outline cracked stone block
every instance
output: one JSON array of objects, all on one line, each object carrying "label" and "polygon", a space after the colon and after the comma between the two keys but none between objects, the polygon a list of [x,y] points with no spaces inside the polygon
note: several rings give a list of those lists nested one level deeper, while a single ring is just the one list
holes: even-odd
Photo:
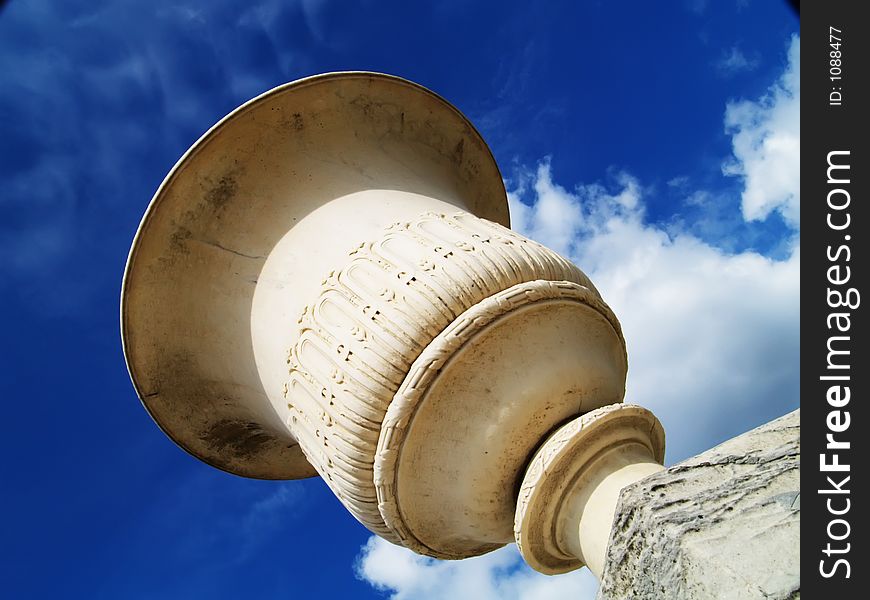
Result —
[{"label": "cracked stone block", "polygon": [[791,599],[800,598],[799,542],[800,538],[800,416],[797,410],[628,487],[622,491],[607,551],[607,559],[597,600],[647,599]]}]

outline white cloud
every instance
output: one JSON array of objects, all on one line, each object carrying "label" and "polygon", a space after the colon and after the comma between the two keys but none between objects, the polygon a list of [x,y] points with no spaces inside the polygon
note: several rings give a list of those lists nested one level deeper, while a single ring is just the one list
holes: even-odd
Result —
[{"label": "white cloud", "polygon": [[734,158],[723,166],[724,174],[744,177],[745,185],[742,200],[743,215],[748,220],[763,220],[774,210],[780,211],[788,223],[795,227],[799,226],[800,210],[800,184],[799,180],[800,144],[800,38],[793,36],[788,53],[788,66],[780,79],[757,101],[744,100],[727,104],[725,118],[726,131],[732,135]]},{"label": "white cloud", "polygon": [[[567,255],[588,274],[621,320],[627,341],[630,367],[626,399],[654,409],[669,433],[669,460],[685,458],[750,427],[784,413],[798,402],[799,301],[799,246],[794,241],[788,258],[779,262],[753,252],[732,254],[711,245],[682,229],[644,222],[643,186],[627,173],[617,174],[613,187],[583,185],[570,192],[552,181],[548,162],[541,162],[533,179],[538,201],[528,207],[513,193],[509,195],[515,228]],[[553,218],[553,214],[567,214],[574,228],[566,233],[564,223]]]},{"label": "white cloud", "polygon": [[452,600],[456,598],[473,598],[477,600],[550,600],[554,598],[593,598],[597,589],[597,582],[587,569],[563,575],[548,577],[537,573],[525,566],[515,546],[511,545],[486,555],[461,561],[440,561],[420,556],[376,537],[371,537],[363,549],[357,564],[357,575],[378,589],[389,592],[391,600]]}]

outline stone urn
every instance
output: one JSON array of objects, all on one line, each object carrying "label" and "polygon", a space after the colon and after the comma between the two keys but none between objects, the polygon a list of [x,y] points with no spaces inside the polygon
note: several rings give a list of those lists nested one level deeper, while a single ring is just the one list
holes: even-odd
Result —
[{"label": "stone urn", "polygon": [[204,134],[175,165],[154,196],[132,244],[123,283],[121,313],[123,347],[135,389],[156,424],[183,449],[212,466],[245,477],[288,480],[320,475],[341,503],[372,532],[419,553],[447,560],[480,555],[516,540],[527,563],[543,573],[561,573],[587,564],[599,576],[620,489],[662,468],[665,436],[657,419],[642,407],[622,404],[628,361],[619,321],[581,270],[562,256],[510,230],[507,198],[498,166],[480,134],[458,110],[434,92],[397,77],[359,71],[311,76],[276,88],[240,106]]}]

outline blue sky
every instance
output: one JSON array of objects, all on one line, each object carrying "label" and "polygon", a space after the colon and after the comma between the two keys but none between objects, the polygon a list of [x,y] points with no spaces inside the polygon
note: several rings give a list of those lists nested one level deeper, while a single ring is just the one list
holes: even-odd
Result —
[{"label": "blue sky", "polygon": [[442,564],[416,558],[376,540],[345,512],[321,481],[265,482],[240,479],[202,465],[168,441],[142,410],[127,376],[118,334],[118,297],[126,253],[144,209],[163,177],[186,148],[213,123],[245,100],[280,83],[323,71],[361,69],[388,72],[419,82],[449,99],[475,123],[492,148],[510,190],[514,227],[571,257],[589,274],[624,324],[631,367],[627,398],[656,410],[669,433],[669,464],[798,406],[799,126],[799,22],[786,3],[752,0],[649,2],[331,2],[326,0],[173,2],[74,0],[13,0],[0,9],[0,298],[4,323],[2,394],[8,426],[3,436],[1,586],[10,598],[208,598],[268,597],[440,598],[463,589],[485,598],[550,598],[563,593],[590,594],[595,585],[583,574],[545,580],[526,571],[511,548],[470,562]]}]

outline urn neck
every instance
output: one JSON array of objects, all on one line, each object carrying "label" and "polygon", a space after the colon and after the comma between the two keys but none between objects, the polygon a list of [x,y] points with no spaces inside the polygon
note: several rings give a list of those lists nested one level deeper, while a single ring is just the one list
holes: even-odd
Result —
[{"label": "urn neck", "polygon": [[600,579],[603,572],[607,546],[621,489],[663,469],[662,465],[657,463],[647,447],[636,443],[627,443],[609,449],[591,463],[584,474],[575,483],[562,503],[557,519],[557,544],[563,551],[580,559]]}]

